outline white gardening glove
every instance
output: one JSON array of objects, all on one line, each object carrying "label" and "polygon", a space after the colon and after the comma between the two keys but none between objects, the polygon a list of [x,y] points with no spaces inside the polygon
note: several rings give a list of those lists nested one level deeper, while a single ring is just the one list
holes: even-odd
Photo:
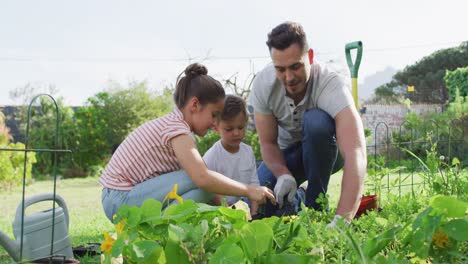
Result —
[{"label": "white gardening glove", "polygon": [[282,208],[285,195],[289,195],[287,197],[289,202],[292,203],[297,190],[297,185],[296,181],[294,177],[288,174],[283,174],[277,178],[277,182],[274,188],[274,192],[276,199],[277,203],[279,204],[279,208]]},{"label": "white gardening glove", "polygon": [[[343,217],[339,215],[335,215],[333,219],[326,227],[326,228],[330,228],[333,229]],[[349,221],[345,219],[342,220],[347,224],[349,224]]]}]

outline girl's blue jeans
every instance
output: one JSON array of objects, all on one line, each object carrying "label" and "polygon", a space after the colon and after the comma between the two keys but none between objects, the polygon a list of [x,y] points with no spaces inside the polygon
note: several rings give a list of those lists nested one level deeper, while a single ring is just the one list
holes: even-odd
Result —
[{"label": "girl's blue jeans", "polygon": [[[178,184],[178,195],[185,199],[190,199],[199,202],[208,203],[211,199],[213,195],[197,187],[192,181],[188,175],[184,170],[177,171],[161,175],[140,183],[135,186],[132,190],[128,191],[119,190],[107,188],[103,188],[102,193],[102,205],[108,219],[112,221],[113,215],[117,213],[119,207],[123,205],[136,206],[140,206],[147,199],[151,198],[162,202],[165,197],[173,188],[176,183]],[[165,205],[163,204],[163,209]]]}]

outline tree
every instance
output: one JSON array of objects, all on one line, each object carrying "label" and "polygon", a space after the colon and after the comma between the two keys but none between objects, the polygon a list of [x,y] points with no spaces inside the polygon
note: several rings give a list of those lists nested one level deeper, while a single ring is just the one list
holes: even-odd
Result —
[{"label": "tree", "polygon": [[[75,124],[73,119],[74,115],[73,109],[64,105],[62,97],[54,97],[57,104],[58,116],[58,129],[57,126],[57,118],[55,105],[49,97],[45,96],[41,96],[34,101],[29,118],[29,122],[28,147],[39,149],[70,149],[75,146],[76,136]],[[28,111],[31,100],[39,94],[44,93],[53,96],[59,92],[53,85],[40,86],[27,83],[25,86],[16,89],[10,93],[10,97],[15,100],[21,102],[21,106],[18,107],[19,110],[15,113],[15,119],[22,135],[26,136],[26,130],[28,123]],[[52,173],[52,167],[54,163],[54,154],[50,152],[39,152],[36,156],[37,162],[34,166],[36,174],[48,174]],[[71,158],[69,154],[57,153],[57,165],[60,167],[65,167],[69,165]],[[58,133],[58,146],[55,145],[56,130]]]},{"label": "tree", "polygon": [[448,99],[448,91],[444,82],[444,77],[447,70],[454,70],[460,67],[464,67],[468,66],[468,43],[466,42],[457,47],[439,50],[430,55],[425,57],[419,61],[412,65],[408,66],[403,70],[398,72],[394,75],[393,80],[399,85],[405,87],[414,85],[415,89],[411,99],[413,102],[436,103],[446,103]]},{"label": "tree", "polygon": [[93,166],[102,165],[127,135],[140,125],[147,121],[164,115],[172,110],[173,106],[172,96],[173,92],[172,88],[167,87],[160,93],[151,92],[148,88],[146,82],[133,82],[129,83],[129,87],[125,88],[116,83],[110,82],[110,88],[103,92],[98,93],[88,99],[85,106],[78,109],[76,113],[76,121],[78,133],[76,151],[74,151],[74,159],[78,166],[82,168],[88,169]]}]

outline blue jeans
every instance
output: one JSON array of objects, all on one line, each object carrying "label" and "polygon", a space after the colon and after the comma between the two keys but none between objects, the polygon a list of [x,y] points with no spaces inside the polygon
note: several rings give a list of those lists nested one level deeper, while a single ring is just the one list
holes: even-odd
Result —
[{"label": "blue jeans", "polygon": [[[140,183],[133,187],[133,189],[129,191],[118,190],[107,188],[102,189],[102,205],[107,218],[112,221],[113,214],[116,214],[120,206],[124,205],[135,206],[140,206],[146,199],[154,199],[162,202],[165,197],[173,188],[174,184],[178,183],[178,195],[185,199],[189,199],[198,202],[209,202],[213,195],[201,189],[196,186],[188,175],[184,170],[177,171],[161,175]],[[163,204],[164,209],[165,204]]]},{"label": "blue jeans", "polygon": [[[288,168],[295,178],[298,184],[308,180],[308,186],[306,193],[305,206],[321,211],[320,205],[315,202],[320,193],[326,194],[330,175],[337,171],[343,166],[343,162],[339,157],[335,134],[335,123],[333,118],[324,111],[316,108],[305,111],[303,118],[303,125],[302,129],[303,133],[301,141],[289,146],[282,151]],[[273,190],[277,180],[268,168],[263,161],[257,171],[261,186],[267,186]],[[278,207],[267,202],[265,209],[265,216],[269,216],[274,215]]]}]

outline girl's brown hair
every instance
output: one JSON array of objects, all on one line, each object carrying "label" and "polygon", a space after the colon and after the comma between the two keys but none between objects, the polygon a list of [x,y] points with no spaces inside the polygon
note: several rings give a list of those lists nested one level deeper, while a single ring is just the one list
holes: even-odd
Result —
[{"label": "girl's brown hair", "polygon": [[197,97],[201,104],[204,105],[210,103],[215,103],[219,100],[225,98],[225,92],[220,82],[207,75],[208,71],[205,66],[199,63],[192,63],[179,76],[177,80],[175,93],[174,94],[174,99],[175,103],[179,109],[183,108],[191,97]]}]

